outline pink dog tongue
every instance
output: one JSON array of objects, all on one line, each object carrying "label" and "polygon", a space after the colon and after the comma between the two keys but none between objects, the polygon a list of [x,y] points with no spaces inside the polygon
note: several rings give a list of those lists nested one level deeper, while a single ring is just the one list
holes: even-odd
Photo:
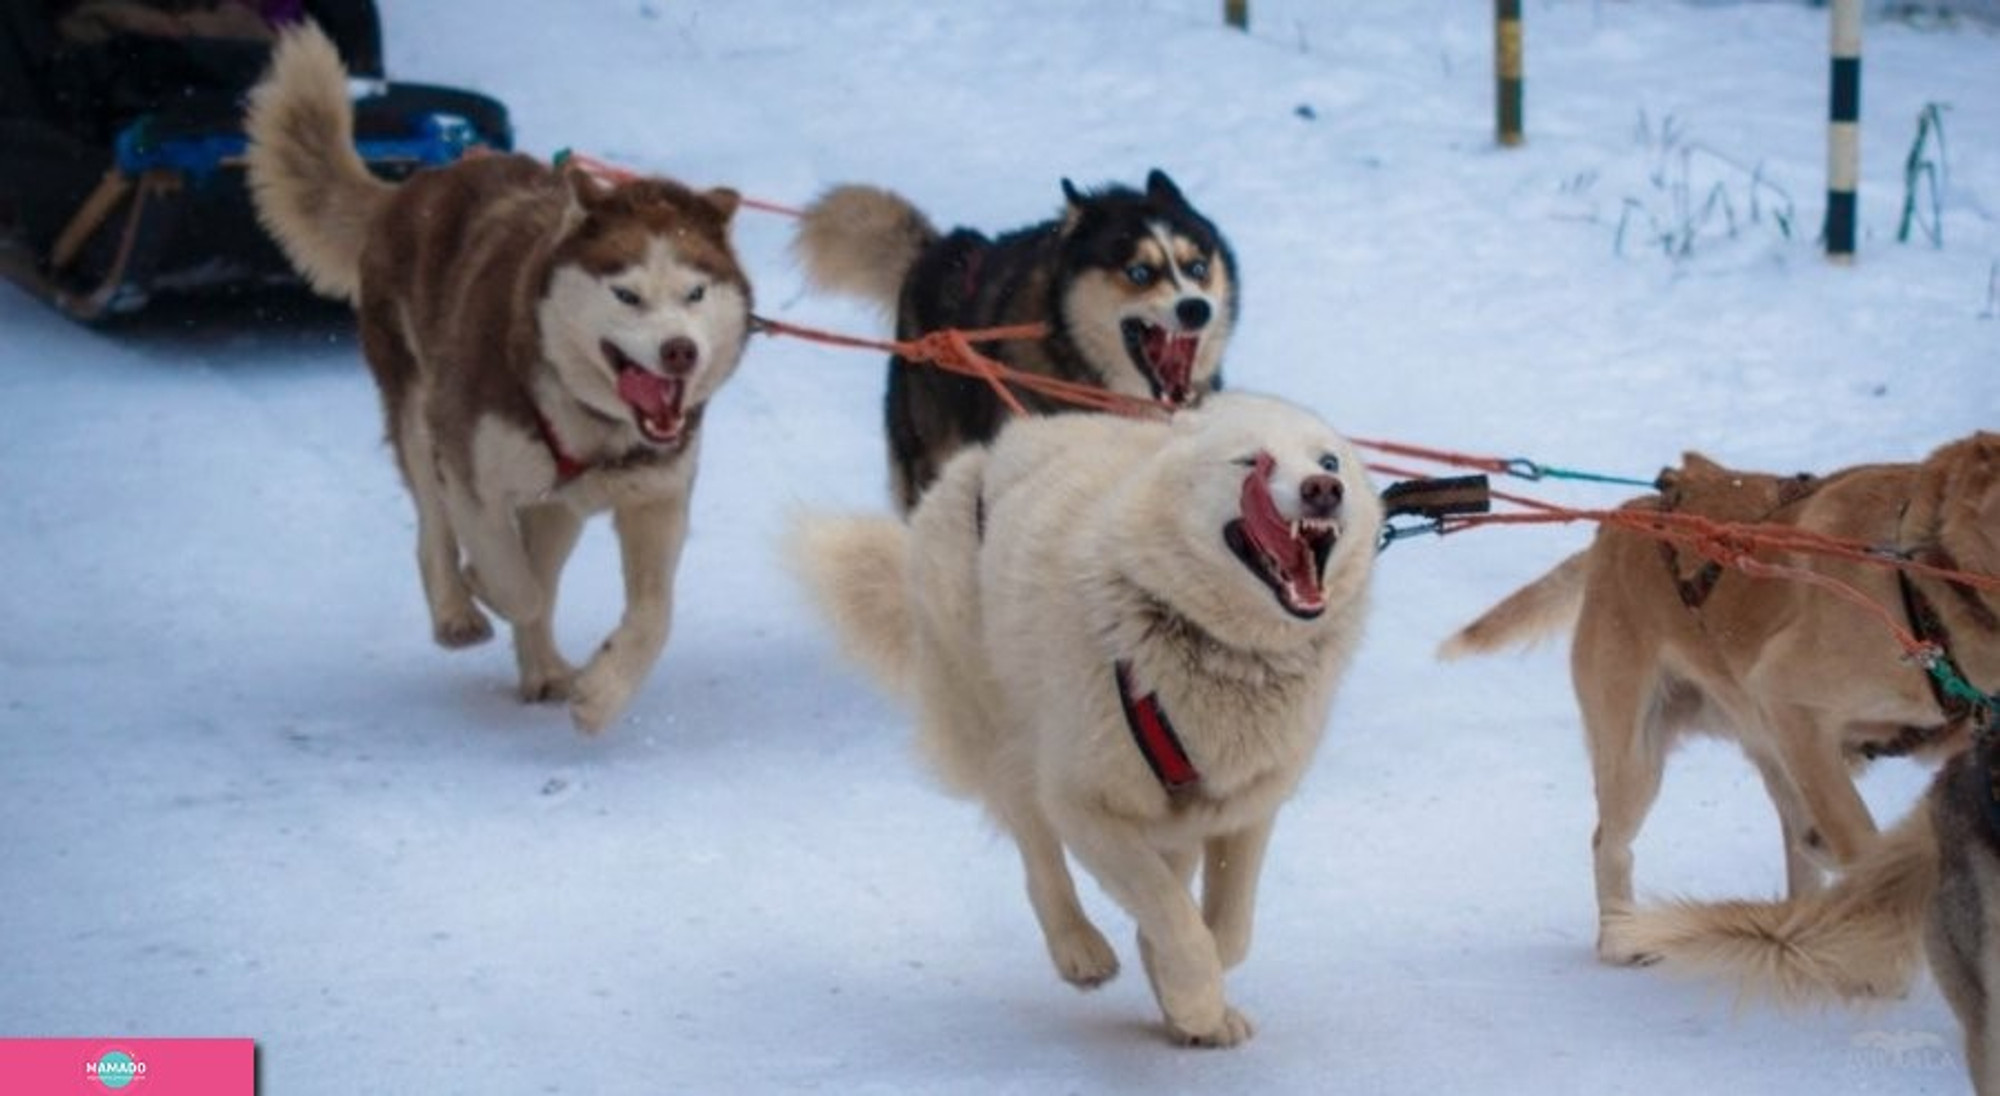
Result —
[{"label": "pink dog tongue", "polygon": [[1172,334],[1156,329],[1148,338],[1148,355],[1156,371],[1163,395],[1172,402],[1181,403],[1192,395],[1192,373],[1199,344],[1199,334]]},{"label": "pink dog tongue", "polygon": [[1292,527],[1279,513],[1268,486],[1275,460],[1266,452],[1260,452],[1251,473],[1245,478],[1240,498],[1240,508],[1244,533],[1248,540],[1275,565],[1280,579],[1290,593],[1303,601],[1316,602],[1319,597],[1319,580],[1317,564],[1311,549],[1303,539],[1294,535]]},{"label": "pink dog tongue", "polygon": [[676,415],[680,383],[639,368],[626,368],[618,371],[617,390],[621,398],[638,410],[649,419],[662,422],[669,421]]}]

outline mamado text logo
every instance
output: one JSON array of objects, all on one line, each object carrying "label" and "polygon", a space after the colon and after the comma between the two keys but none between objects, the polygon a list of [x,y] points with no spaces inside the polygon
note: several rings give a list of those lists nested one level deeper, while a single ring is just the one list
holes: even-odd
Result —
[{"label": "mamado text logo", "polygon": [[145,1062],[122,1050],[113,1049],[105,1052],[95,1061],[85,1063],[86,1076],[109,1090],[121,1090],[136,1082],[145,1079],[147,1067]]}]

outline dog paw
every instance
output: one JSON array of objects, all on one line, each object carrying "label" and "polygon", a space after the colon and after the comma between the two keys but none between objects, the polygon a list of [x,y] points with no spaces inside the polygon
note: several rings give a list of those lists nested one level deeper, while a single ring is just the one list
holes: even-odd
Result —
[{"label": "dog paw", "polygon": [[571,698],[575,673],[571,667],[563,666],[558,669],[544,670],[531,673],[524,672],[519,683],[519,695],[522,702],[532,704],[561,702]]},{"label": "dog paw", "polygon": [[1608,926],[1600,931],[1595,952],[1600,962],[1608,966],[1637,967],[1652,966],[1660,961],[1660,955],[1628,943],[1621,939],[1621,934],[1616,926]]},{"label": "dog paw", "polygon": [[1185,1027],[1169,1019],[1168,1027],[1173,1040],[1179,1045],[1200,1048],[1226,1048],[1236,1046],[1250,1039],[1254,1033],[1254,1027],[1248,1017],[1232,1007],[1225,1004],[1220,1022],[1197,1029]]},{"label": "dog paw", "polygon": [[1050,954],[1059,975],[1068,983],[1080,989],[1094,989],[1112,980],[1119,972],[1119,961],[1110,944],[1094,926],[1084,922],[1060,937],[1049,941]]},{"label": "dog paw", "polygon": [[433,623],[434,639],[437,644],[448,649],[458,649],[474,646],[488,641],[494,636],[494,630],[487,616],[475,606],[467,605],[462,612],[434,617]]},{"label": "dog paw", "polygon": [[609,725],[623,710],[631,698],[632,686],[608,667],[600,663],[594,663],[574,678],[570,694],[570,710],[573,722],[580,732],[595,735]]}]

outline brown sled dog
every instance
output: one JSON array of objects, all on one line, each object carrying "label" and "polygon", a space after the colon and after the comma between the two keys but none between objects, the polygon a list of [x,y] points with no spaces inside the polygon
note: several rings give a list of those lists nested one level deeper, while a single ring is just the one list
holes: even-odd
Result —
[{"label": "brown sled dog", "polygon": [[[1701,731],[1736,740],[1757,768],[1780,816],[1790,893],[1803,897],[1822,886],[1821,871],[1853,863],[1874,840],[1875,825],[1850,776],[1852,767],[1874,756],[1945,752],[1961,744],[1969,713],[1905,658],[1890,631],[1853,603],[1807,584],[1725,571],[1637,531],[1606,525],[1590,547],[1500,603],[1444,643],[1442,656],[1489,651],[1574,625],[1572,672],[1593,769],[1599,820],[1593,844],[1600,922],[1633,903],[1632,843],[1657,795],[1668,750],[1682,734]],[[1662,474],[1662,494],[1628,502],[1627,509],[1678,511],[1729,521],[1783,524],[1853,540],[1949,569],[2000,574],[2000,434],[1981,433],[1939,449],[1920,463],[1861,465],[1818,478],[1732,472],[1691,453],[1682,468]],[[1965,585],[1821,555],[1765,553],[1773,561],[1822,573],[1908,615],[1910,630],[1945,646],[1973,681],[2000,680],[2000,638],[1995,599]],[[1598,953],[1609,962],[1630,962],[1640,957],[1600,933]]]},{"label": "brown sled dog", "polygon": [[[366,358],[381,390],[389,438],[417,510],[419,568],[437,642],[456,648],[488,640],[492,627],[474,597],[512,624],[522,698],[568,701],[578,727],[598,731],[623,710],[666,644],[671,615],[673,576],[685,538],[704,407],[737,366],[748,327],[751,291],[727,238],[738,195],[722,189],[697,192],[663,179],[603,187],[580,171],[560,173],[521,155],[469,158],[392,185],[370,175],[354,151],[346,77],[332,44],[314,27],[287,34],[250,105],[248,171],[260,217],[319,292],[354,302]],[[621,623],[579,671],[554,646],[552,622],[559,576],[589,513],[612,509],[621,549],[626,606]]]},{"label": "brown sled dog", "polygon": [[[1231,251],[1215,226],[1192,206],[1165,172],[1154,170],[1142,192],[1116,185],[1084,193],[1064,179],[1065,209],[1059,218],[992,238],[966,227],[942,235],[909,200],[884,189],[853,185],[835,187],[806,209],[795,247],[814,285],[872,301],[895,316],[899,339],[947,328],[969,329],[1037,323],[1049,326],[1046,338],[978,344],[979,351],[1017,370],[1091,384],[1180,408],[1219,388],[1221,359],[1237,314],[1237,276]],[[892,357],[888,374],[885,412],[894,499],[906,514],[957,449],[991,440],[1009,412],[985,383]],[[1035,413],[1063,410],[1061,405],[1032,393],[1016,394]]]},{"label": "brown sled dog", "polygon": [[2000,971],[2000,742],[2000,725],[1989,710],[1977,746],[1949,760],[1921,802],[1827,891],[1782,902],[1683,903],[1612,918],[1606,932],[1620,951],[1663,961],[1671,968],[1736,979],[1745,994],[1791,1004],[1897,995],[1910,983],[1921,941],[1932,972],[1963,1028],[1967,1066],[1979,1096],[2000,1096],[2000,1012],[1994,1009],[1990,972]]}]

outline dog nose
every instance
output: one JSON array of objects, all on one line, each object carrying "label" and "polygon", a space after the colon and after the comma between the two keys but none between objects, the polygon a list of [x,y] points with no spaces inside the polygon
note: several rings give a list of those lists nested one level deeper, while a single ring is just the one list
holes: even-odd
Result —
[{"label": "dog nose", "polygon": [[1304,480],[1300,489],[1303,510],[1308,517],[1323,518],[1332,516],[1340,505],[1344,496],[1344,486],[1339,478],[1330,474],[1315,474]]},{"label": "dog nose", "polygon": [[1204,299],[1191,297],[1180,300],[1175,307],[1175,313],[1183,329],[1188,330],[1199,330],[1209,321],[1212,312],[1210,304]]},{"label": "dog nose", "polygon": [[674,376],[684,376],[694,370],[698,363],[699,349],[692,339],[683,336],[669,339],[662,343],[660,350],[660,360],[663,370],[668,374]]}]

